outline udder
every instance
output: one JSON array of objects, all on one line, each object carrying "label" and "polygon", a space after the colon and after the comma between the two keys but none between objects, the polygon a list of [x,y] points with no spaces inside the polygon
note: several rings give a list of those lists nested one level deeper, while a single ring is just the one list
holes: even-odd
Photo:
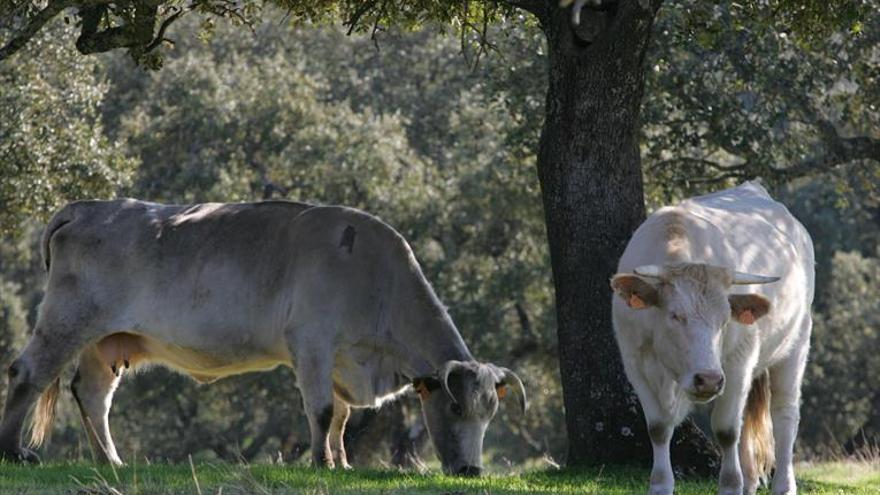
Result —
[{"label": "udder", "polygon": [[137,335],[126,333],[117,333],[104,338],[98,342],[97,346],[100,359],[117,375],[122,368],[129,368],[147,360],[147,355],[146,346],[143,337]]}]

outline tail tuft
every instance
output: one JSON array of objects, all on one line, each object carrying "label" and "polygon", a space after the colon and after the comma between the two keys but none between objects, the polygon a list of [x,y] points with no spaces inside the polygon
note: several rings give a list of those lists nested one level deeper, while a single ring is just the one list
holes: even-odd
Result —
[{"label": "tail tuft", "polygon": [[38,401],[31,419],[31,437],[29,446],[33,448],[38,447],[48,438],[54,420],[55,412],[55,407],[60,388],[60,376],[43,392]]},{"label": "tail tuft", "polygon": [[744,474],[752,474],[754,479],[763,479],[768,477],[775,463],[774,446],[772,431],[772,423],[769,410],[770,394],[769,371],[765,371],[753,379],[744,412],[743,425],[740,446],[740,456]]}]

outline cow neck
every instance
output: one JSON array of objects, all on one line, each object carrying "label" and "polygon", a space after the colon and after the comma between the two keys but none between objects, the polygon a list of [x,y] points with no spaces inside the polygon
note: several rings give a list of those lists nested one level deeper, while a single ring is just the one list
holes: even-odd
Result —
[{"label": "cow neck", "polygon": [[425,281],[416,285],[409,294],[408,301],[402,312],[403,319],[401,327],[407,329],[410,334],[405,343],[406,353],[400,370],[402,374],[411,378],[430,375],[437,371],[445,363],[452,360],[461,361],[474,361],[473,357],[449,315],[429,285]]}]

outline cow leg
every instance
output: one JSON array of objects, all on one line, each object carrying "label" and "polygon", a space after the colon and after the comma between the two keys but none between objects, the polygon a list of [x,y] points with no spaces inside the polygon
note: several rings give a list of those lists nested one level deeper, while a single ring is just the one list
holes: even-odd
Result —
[{"label": "cow leg", "polygon": [[[739,457],[738,446],[741,430],[743,411],[751,383],[751,366],[743,365],[731,366],[726,369],[726,384],[724,393],[716,399],[711,416],[712,429],[721,448],[722,455],[718,494],[723,495],[743,495],[744,481]],[[754,493],[755,487],[747,487],[746,493]]]},{"label": "cow leg", "polygon": [[670,443],[673,433],[674,427],[671,422],[664,421],[658,418],[653,418],[646,415],[649,435],[652,443],[653,455],[653,464],[650,479],[649,495],[663,495],[672,494],[674,490],[674,474],[672,470],[670,455]]},{"label": "cow leg", "polygon": [[799,407],[800,402],[801,386],[807,355],[806,345],[802,352],[798,352],[770,369],[770,385],[771,393],[770,410],[772,421],[775,447],[776,469],[772,481],[772,494],[777,495],[793,495],[797,493],[793,464],[793,450],[798,428],[800,416]]},{"label": "cow leg", "polygon": [[[671,464],[670,453],[670,444],[674,428],[677,421],[670,405],[664,408],[649,385],[642,371],[634,363],[638,361],[624,358],[627,375],[636,392],[644,412],[653,451],[653,464],[650,481],[649,495],[671,495],[674,490],[674,475]],[[669,382],[668,387],[674,386]]]},{"label": "cow leg", "polygon": [[[23,351],[8,369],[8,382],[7,395],[2,422],[0,426],[0,458],[18,461],[39,462],[35,453],[21,445],[21,429],[30,409],[57,378],[65,365],[73,358],[80,349],[82,334],[47,331],[39,324]],[[47,422],[51,420],[51,413],[54,407],[50,407],[44,418]]]},{"label": "cow leg", "polygon": [[306,350],[300,349],[306,357],[298,361],[296,374],[303,401],[305,413],[308,419],[311,436],[311,446],[313,465],[317,467],[335,467],[329,441],[329,433],[333,415],[332,369],[329,357],[332,353],[310,349]]},{"label": "cow leg", "polygon": [[329,442],[332,453],[334,457],[338,462],[337,466],[346,469],[352,469],[348,462],[343,439],[346,423],[350,415],[350,406],[334,395],[333,410],[333,414],[330,426],[329,437]]},{"label": "cow leg", "polygon": [[112,370],[99,356],[97,347],[89,346],[81,355],[77,372],[71,384],[71,390],[79,408],[83,424],[87,434],[96,461],[102,463],[110,463],[118,466],[122,465],[111,436],[108,421],[108,417],[114,393],[119,383],[122,370]]}]

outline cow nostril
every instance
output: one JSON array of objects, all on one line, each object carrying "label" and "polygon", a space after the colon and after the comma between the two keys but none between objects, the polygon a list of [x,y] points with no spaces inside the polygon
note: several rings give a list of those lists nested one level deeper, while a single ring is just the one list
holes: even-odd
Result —
[{"label": "cow nostril", "polygon": [[468,476],[473,477],[480,476],[481,472],[481,468],[476,466],[465,466],[458,470],[458,474],[462,476]]},{"label": "cow nostril", "polygon": [[694,388],[702,392],[716,392],[720,391],[724,383],[724,377],[722,373],[708,372],[704,373],[696,373],[693,380]]}]

